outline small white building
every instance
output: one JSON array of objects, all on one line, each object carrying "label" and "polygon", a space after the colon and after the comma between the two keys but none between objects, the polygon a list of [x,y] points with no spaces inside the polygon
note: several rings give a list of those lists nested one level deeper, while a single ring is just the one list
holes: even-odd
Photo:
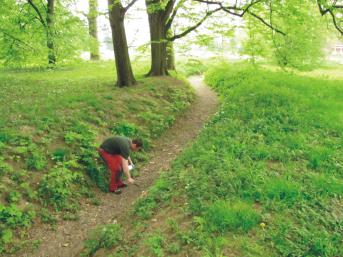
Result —
[{"label": "small white building", "polygon": [[332,53],[334,55],[343,56],[343,44],[337,44],[333,46],[332,49],[333,50]]}]

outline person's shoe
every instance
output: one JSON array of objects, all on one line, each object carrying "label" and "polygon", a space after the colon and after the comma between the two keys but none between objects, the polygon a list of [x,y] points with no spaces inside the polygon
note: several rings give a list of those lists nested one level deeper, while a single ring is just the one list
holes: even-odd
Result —
[{"label": "person's shoe", "polygon": [[110,191],[115,194],[121,194],[122,192],[122,190],[121,189],[117,189],[113,191]]}]

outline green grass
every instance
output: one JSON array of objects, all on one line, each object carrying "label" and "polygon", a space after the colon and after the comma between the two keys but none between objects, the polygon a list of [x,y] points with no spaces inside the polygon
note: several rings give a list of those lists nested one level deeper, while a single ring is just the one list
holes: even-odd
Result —
[{"label": "green grass", "polygon": [[[155,190],[136,203],[136,218],[151,219],[158,217],[166,210],[181,209],[184,216],[176,216],[173,226],[177,231],[164,230],[160,236],[170,244],[181,245],[177,256],[193,255],[199,256],[342,256],[343,182],[343,80],[338,78],[317,77],[315,71],[307,75],[286,73],[269,69],[255,68],[238,63],[234,64],[221,63],[207,71],[205,81],[218,92],[222,100],[221,109],[206,126],[194,144],[184,151],[174,163],[171,172],[161,178],[164,182],[158,182],[172,188],[171,201],[160,201]],[[153,233],[157,229],[150,226],[152,220],[147,220],[147,233]],[[144,245],[138,243],[138,251],[144,251]],[[140,215],[143,210],[149,210],[149,215]],[[165,186],[159,190],[160,195],[166,192]],[[168,215],[159,222],[175,217]],[[140,238],[147,235],[139,231]],[[189,224],[185,229],[185,221]]]},{"label": "green grass", "polygon": [[[115,70],[113,62],[96,62],[60,67],[49,70],[30,69],[24,70],[0,70],[0,88],[1,92],[0,107],[1,112],[0,121],[0,227],[2,231],[0,238],[0,252],[8,252],[17,248],[16,239],[25,237],[25,232],[38,217],[43,222],[55,224],[58,219],[77,220],[77,210],[81,208],[79,198],[86,198],[91,204],[98,204],[98,200],[93,197],[97,186],[104,191],[108,190],[108,176],[106,168],[100,160],[96,149],[105,137],[117,134],[133,137],[142,137],[145,143],[144,151],[133,154],[132,158],[137,165],[135,176],[139,176],[139,169],[148,159],[148,153],[154,139],[159,137],[163,131],[170,127],[177,116],[188,107],[193,97],[193,92],[186,82],[171,77],[165,78],[143,78],[148,67],[140,63],[135,64],[134,68],[138,84],[129,88],[116,88],[115,83]],[[32,208],[38,215],[32,215]],[[20,229],[14,230],[14,226]]]}]

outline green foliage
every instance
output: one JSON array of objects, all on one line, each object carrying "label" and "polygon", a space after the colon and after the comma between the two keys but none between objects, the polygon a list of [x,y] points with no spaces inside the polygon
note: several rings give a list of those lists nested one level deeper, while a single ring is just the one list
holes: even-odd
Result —
[{"label": "green foliage", "polygon": [[50,213],[48,209],[44,208],[42,208],[39,213],[39,216],[42,222],[45,223],[52,224],[50,225],[55,225],[57,221],[56,217],[54,215]]},{"label": "green foliage", "polygon": [[[111,134],[111,124],[135,124],[137,131],[143,135],[145,150],[149,150],[151,144],[149,131],[158,129],[159,133],[173,122],[176,116],[189,105],[193,94],[186,84],[170,77],[165,79],[145,78],[140,81],[140,86],[123,89],[114,88],[113,62],[100,62],[96,63],[83,63],[73,66],[62,66],[49,70],[30,69],[20,70],[0,70],[1,109],[0,122],[0,175],[3,182],[0,189],[5,202],[8,192],[19,192],[12,197],[10,201],[17,202],[16,196],[22,195],[18,205],[28,202],[33,203],[41,221],[55,225],[58,219],[78,219],[80,197],[93,197],[95,183],[104,191],[108,191],[108,171],[100,159],[97,148],[103,135]],[[139,173],[140,165],[148,159],[146,151],[134,153],[132,157]],[[19,237],[25,239],[27,235],[22,227],[18,226],[18,230],[12,234],[15,239]],[[153,119],[146,122],[137,117],[147,110]],[[5,246],[6,251],[13,251],[17,248],[11,243]],[[141,75],[147,66],[137,64],[137,69]],[[95,204],[99,204],[98,200],[92,198],[86,201]],[[45,170],[45,172],[32,172],[28,169],[37,170]],[[153,124],[163,124],[156,129]],[[130,110],[131,106],[136,107],[135,111]],[[114,106],[109,111],[108,106]],[[125,103],[134,103],[130,106]]]},{"label": "green foliage", "polygon": [[[2,25],[0,29],[0,52],[1,66],[13,67],[34,66],[46,66],[48,62],[47,60],[48,52],[46,27],[42,25],[42,22],[46,23],[45,17],[47,16],[46,12],[47,8],[45,3],[35,3],[37,10],[41,13],[44,20],[41,22],[37,17],[37,13],[29,4],[12,0],[4,0],[0,8],[1,15],[0,20]],[[55,54],[59,62],[69,61],[74,59],[78,59],[79,52],[88,48],[89,37],[86,29],[82,21],[76,17],[62,4],[56,2],[54,13],[54,26],[51,33],[55,48]]]},{"label": "green foliage", "polygon": [[6,227],[14,229],[14,228],[19,227],[29,227],[31,224],[32,219],[35,217],[35,212],[30,210],[26,211],[23,211],[19,209],[16,205],[12,204],[11,205],[6,207],[7,206],[0,205],[0,219],[1,225],[5,225]]},{"label": "green foliage", "polygon": [[[157,239],[153,241],[158,254],[165,254],[167,249],[166,245],[171,243],[187,245],[187,249],[181,248],[178,255],[192,254],[196,256],[226,256],[229,252],[241,256],[341,256],[341,208],[343,159],[341,154],[343,130],[342,80],[330,80],[286,73],[269,69],[256,68],[238,63],[232,64],[221,63],[207,71],[206,80],[222,97],[221,109],[206,126],[193,145],[184,151],[176,161],[164,182],[171,190],[173,202],[161,201],[157,198],[169,190],[160,190],[157,196],[149,193],[136,204],[135,210],[137,215],[146,219],[151,217],[158,209],[167,205],[169,209],[175,208],[174,204],[184,211],[183,215],[170,215],[176,219],[170,222],[171,231],[159,234],[165,244]],[[140,231],[141,238],[149,235]],[[163,211],[156,214],[161,219]],[[193,248],[197,253],[188,251]]]},{"label": "green foliage", "polygon": [[56,148],[58,149],[56,149],[52,152],[52,156],[51,158],[57,162],[62,162],[66,161],[68,157],[70,154],[68,149]]},{"label": "green foliage", "polygon": [[[317,6],[312,4],[310,0],[299,2],[292,0],[288,0],[286,4],[283,5],[278,3],[273,4],[277,14],[276,22],[277,20],[279,22],[286,34],[286,36],[276,35],[273,39],[275,47],[275,56],[278,62],[282,66],[287,66],[294,67],[298,69],[312,69],[320,64],[324,55],[323,51],[323,47],[325,43],[326,29],[323,25],[323,21],[317,13]],[[318,31],[321,31],[320,36],[318,36]],[[307,8],[313,11],[308,12]]]},{"label": "green foliage", "polygon": [[230,203],[222,201],[218,201],[209,207],[205,212],[204,218],[209,230],[212,232],[217,232],[224,233],[228,231],[237,231],[239,228],[246,232],[248,231],[253,227],[257,225],[261,218],[259,214],[254,210],[253,210],[251,206],[247,204],[242,202]]},{"label": "green foliage", "polygon": [[203,61],[196,59],[191,58],[178,64],[178,66],[177,71],[180,72],[186,76],[197,75],[202,74],[208,69],[209,65],[207,62],[205,65],[204,61]]},{"label": "green foliage", "polygon": [[7,246],[13,242],[14,235],[14,231],[21,227],[21,229],[30,227],[36,214],[33,210],[28,209],[24,210],[19,209],[15,204],[11,204],[7,206],[0,204],[0,253],[4,253],[8,250]]},{"label": "green foliage", "polygon": [[172,186],[171,182],[166,179],[165,177],[161,177],[154,185],[155,186],[151,187],[147,193],[147,195],[141,198],[135,203],[134,208],[134,214],[143,219],[149,219],[158,206],[159,203],[166,203],[171,197],[173,192],[172,191]]},{"label": "green foliage", "polygon": [[262,188],[262,195],[265,195],[266,198],[272,199],[278,202],[284,202],[287,204],[293,204],[299,198],[300,192],[300,185],[296,183],[283,178],[272,178],[267,180],[266,179],[265,184]]},{"label": "green foliage", "polygon": [[101,248],[110,248],[120,243],[121,242],[123,237],[120,225],[116,224],[108,224],[110,225],[105,225],[97,227],[96,229],[91,232],[88,238],[85,242],[85,248],[82,253],[81,256],[85,257],[88,256],[93,256],[95,252]]},{"label": "green foliage", "polygon": [[16,191],[13,191],[9,193],[7,197],[7,201],[9,204],[18,203],[21,199],[21,195],[20,193]]},{"label": "green foliage", "polygon": [[112,128],[111,130],[113,134],[125,136],[131,138],[139,137],[140,133],[136,125],[128,122],[122,121],[121,122],[115,123]]},{"label": "green foliage", "polygon": [[158,234],[152,234],[154,235],[150,235],[148,239],[146,239],[146,243],[149,247],[154,256],[158,257],[162,257],[165,256],[163,248],[164,248],[164,240],[163,236],[162,236]]},{"label": "green foliage", "polygon": [[31,170],[40,170],[44,169],[47,165],[45,154],[41,152],[38,150],[33,150],[28,157],[26,163],[28,169]]},{"label": "green foliage", "polygon": [[50,205],[54,207],[59,210],[67,207],[70,203],[71,198],[74,193],[72,189],[73,184],[82,182],[82,177],[79,173],[73,172],[63,167],[59,167],[50,171],[48,174],[44,175],[39,185],[38,194],[42,200],[44,204]]}]

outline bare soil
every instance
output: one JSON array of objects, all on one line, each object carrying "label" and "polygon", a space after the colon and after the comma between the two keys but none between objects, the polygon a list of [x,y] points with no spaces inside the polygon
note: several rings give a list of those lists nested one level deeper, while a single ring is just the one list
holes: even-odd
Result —
[{"label": "bare soil", "polygon": [[98,192],[97,197],[102,200],[100,206],[86,205],[80,212],[78,221],[59,221],[55,230],[51,230],[48,225],[43,224],[32,229],[29,236],[33,239],[39,239],[41,242],[39,249],[31,252],[20,252],[15,254],[15,256],[31,257],[71,257],[78,256],[83,247],[83,242],[86,238],[89,232],[98,225],[113,222],[126,216],[137,198],[152,185],[159,176],[160,173],[168,169],[171,163],[185,147],[193,141],[197,136],[206,122],[217,111],[218,101],[216,94],[203,84],[201,76],[195,76],[188,79],[195,90],[196,97],[193,103],[185,113],[175,121],[174,125],[169,129],[155,142],[155,146],[152,151],[150,162],[141,169],[140,176],[136,178],[137,186],[131,185],[123,191],[122,195],[117,195],[110,193],[104,193]]}]

